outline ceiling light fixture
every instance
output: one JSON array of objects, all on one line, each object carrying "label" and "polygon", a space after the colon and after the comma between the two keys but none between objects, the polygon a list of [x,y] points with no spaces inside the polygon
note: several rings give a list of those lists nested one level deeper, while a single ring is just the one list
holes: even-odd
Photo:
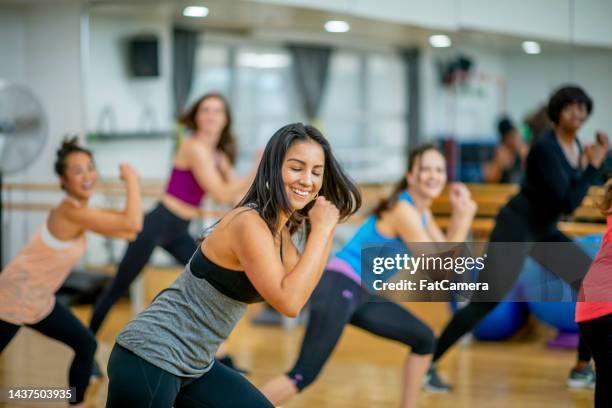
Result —
[{"label": "ceiling light fixture", "polygon": [[207,7],[201,6],[189,6],[184,8],[183,12],[183,16],[190,17],[201,18],[205,17],[209,14],[209,10]]}]

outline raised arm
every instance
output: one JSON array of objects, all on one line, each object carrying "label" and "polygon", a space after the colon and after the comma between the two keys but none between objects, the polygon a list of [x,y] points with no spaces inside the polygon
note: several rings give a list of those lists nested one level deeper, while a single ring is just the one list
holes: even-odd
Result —
[{"label": "raised arm", "polygon": [[189,167],[198,183],[205,191],[211,195],[214,200],[223,203],[233,203],[238,195],[248,189],[255,175],[254,171],[247,176],[239,178],[226,179],[217,166],[214,151],[207,147],[191,141],[189,146],[187,146],[186,156]]},{"label": "raised arm", "polygon": [[104,210],[87,207],[80,207],[66,201],[60,208],[61,215],[74,224],[85,230],[90,230],[99,234],[111,237],[134,239],[137,233],[142,229],[143,217],[143,213],[138,176],[135,170],[130,166],[124,163],[120,167],[120,175],[126,186],[126,202],[123,211]]},{"label": "raised arm", "polygon": [[395,227],[397,234],[407,246],[414,251],[414,243],[423,242],[463,242],[466,238],[470,230],[471,225],[476,209],[476,203],[471,199],[469,191],[463,184],[456,183],[451,186],[449,193],[451,197],[452,212],[450,225],[446,234],[444,234],[436,223],[432,214],[429,209],[425,211],[427,223],[423,226],[422,219],[422,215],[411,205],[405,202],[398,202],[391,215],[393,217],[392,223]]},{"label": "raised arm", "polygon": [[450,223],[446,235],[446,242],[461,242],[465,241],[469,233],[473,219],[477,209],[477,204],[472,200],[470,192],[463,183],[452,183],[449,190],[450,199],[452,211]]},{"label": "raised arm", "polygon": [[268,303],[282,314],[292,317],[296,317],[308,299],[320,279],[324,266],[324,260],[328,256],[339,214],[337,209],[323,197],[319,197],[316,203],[309,213],[312,225],[311,231],[302,254],[288,272],[283,266],[274,245],[274,239],[266,224],[255,212],[251,211],[244,213],[232,225],[232,249],[248,277],[256,289]]},{"label": "raised arm", "polygon": [[222,176],[225,181],[232,181],[237,178],[235,173],[234,168],[226,154],[222,153],[218,153],[216,157],[217,157],[217,161],[218,169]]}]

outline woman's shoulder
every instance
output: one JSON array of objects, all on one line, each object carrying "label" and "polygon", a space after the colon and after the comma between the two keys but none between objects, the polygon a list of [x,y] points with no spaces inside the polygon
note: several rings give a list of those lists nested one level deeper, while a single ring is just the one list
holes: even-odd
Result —
[{"label": "woman's shoulder", "polygon": [[79,202],[75,199],[71,197],[66,196],[54,207],[49,211],[49,216],[54,216],[66,214],[72,212],[81,210],[86,207]]},{"label": "woman's shoulder", "polygon": [[196,155],[198,156],[203,155],[214,155],[215,153],[213,148],[198,140],[192,136],[182,140],[177,151],[176,156],[183,155],[187,155],[191,156]]},{"label": "woman's shoulder", "polygon": [[87,209],[88,206],[82,205],[75,200],[68,197],[66,197],[52,209],[49,212],[46,219],[46,225],[63,228],[68,228],[68,230],[83,230],[79,223],[74,221],[78,216],[79,212]]},{"label": "woman's shoulder", "polygon": [[398,200],[392,207],[389,212],[389,214],[394,222],[409,221],[419,224],[421,224],[422,216],[412,202],[405,200]]},{"label": "woman's shoulder", "polygon": [[557,138],[553,130],[547,132],[538,138],[533,144],[530,149],[530,154],[531,152],[544,153],[552,153],[551,147],[558,145]]},{"label": "woman's shoulder", "polygon": [[251,226],[256,226],[260,227],[263,226],[267,226],[264,220],[260,215],[256,206],[251,204],[247,204],[242,206],[234,208],[224,216],[224,220],[223,224],[228,225],[231,223],[240,228],[245,228]]}]

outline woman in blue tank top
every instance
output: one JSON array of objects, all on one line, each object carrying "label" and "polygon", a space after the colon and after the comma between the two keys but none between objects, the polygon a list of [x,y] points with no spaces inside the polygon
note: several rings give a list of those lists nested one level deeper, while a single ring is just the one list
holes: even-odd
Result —
[{"label": "woman in blue tank top", "polygon": [[410,152],[408,171],[388,198],[382,200],[349,241],[328,263],[324,275],[311,298],[310,317],[297,362],[287,374],[275,378],[262,387],[263,392],[276,406],[281,405],[313,382],[334,349],[346,325],[351,324],[379,336],[408,345],[412,349],[404,364],[401,403],[402,408],[415,407],[423,379],[428,367],[435,344],[434,334],[429,327],[400,305],[365,290],[361,285],[361,249],[363,244],[383,244],[392,243],[404,245],[417,242],[460,242],[466,239],[477,206],[465,186],[457,183],[450,187],[450,200],[452,207],[451,223],[446,234],[442,232],[433,219],[430,207],[434,199],[439,196],[446,183],[446,163],[440,152],[432,145],[424,145]]}]

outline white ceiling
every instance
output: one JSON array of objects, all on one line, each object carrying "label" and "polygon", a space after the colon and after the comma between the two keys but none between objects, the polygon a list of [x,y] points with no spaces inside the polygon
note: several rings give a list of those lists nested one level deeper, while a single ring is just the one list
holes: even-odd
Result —
[{"label": "white ceiling", "polygon": [[[254,1],[234,0],[195,0],[191,1],[177,0],[0,0],[0,5],[6,5],[28,7],[70,2],[83,4],[85,9],[94,15],[99,14],[122,15],[140,15],[144,13],[153,13],[167,15],[182,25],[209,30],[216,29],[241,35],[262,35],[268,37],[287,38],[298,37],[316,41],[346,44],[361,44],[411,47],[417,45],[426,45],[429,34],[445,32],[424,28],[309,9],[262,4]],[[500,34],[470,31],[449,32],[455,46],[476,46],[494,49],[507,54],[521,53],[520,44],[524,39]],[[323,23],[330,19],[342,19],[351,23],[351,32],[343,34],[332,34],[323,32]],[[197,19],[182,16],[182,8],[189,5],[206,5],[210,11],[209,17]],[[547,51],[566,52],[572,49],[571,45],[542,41],[542,45]]]}]

